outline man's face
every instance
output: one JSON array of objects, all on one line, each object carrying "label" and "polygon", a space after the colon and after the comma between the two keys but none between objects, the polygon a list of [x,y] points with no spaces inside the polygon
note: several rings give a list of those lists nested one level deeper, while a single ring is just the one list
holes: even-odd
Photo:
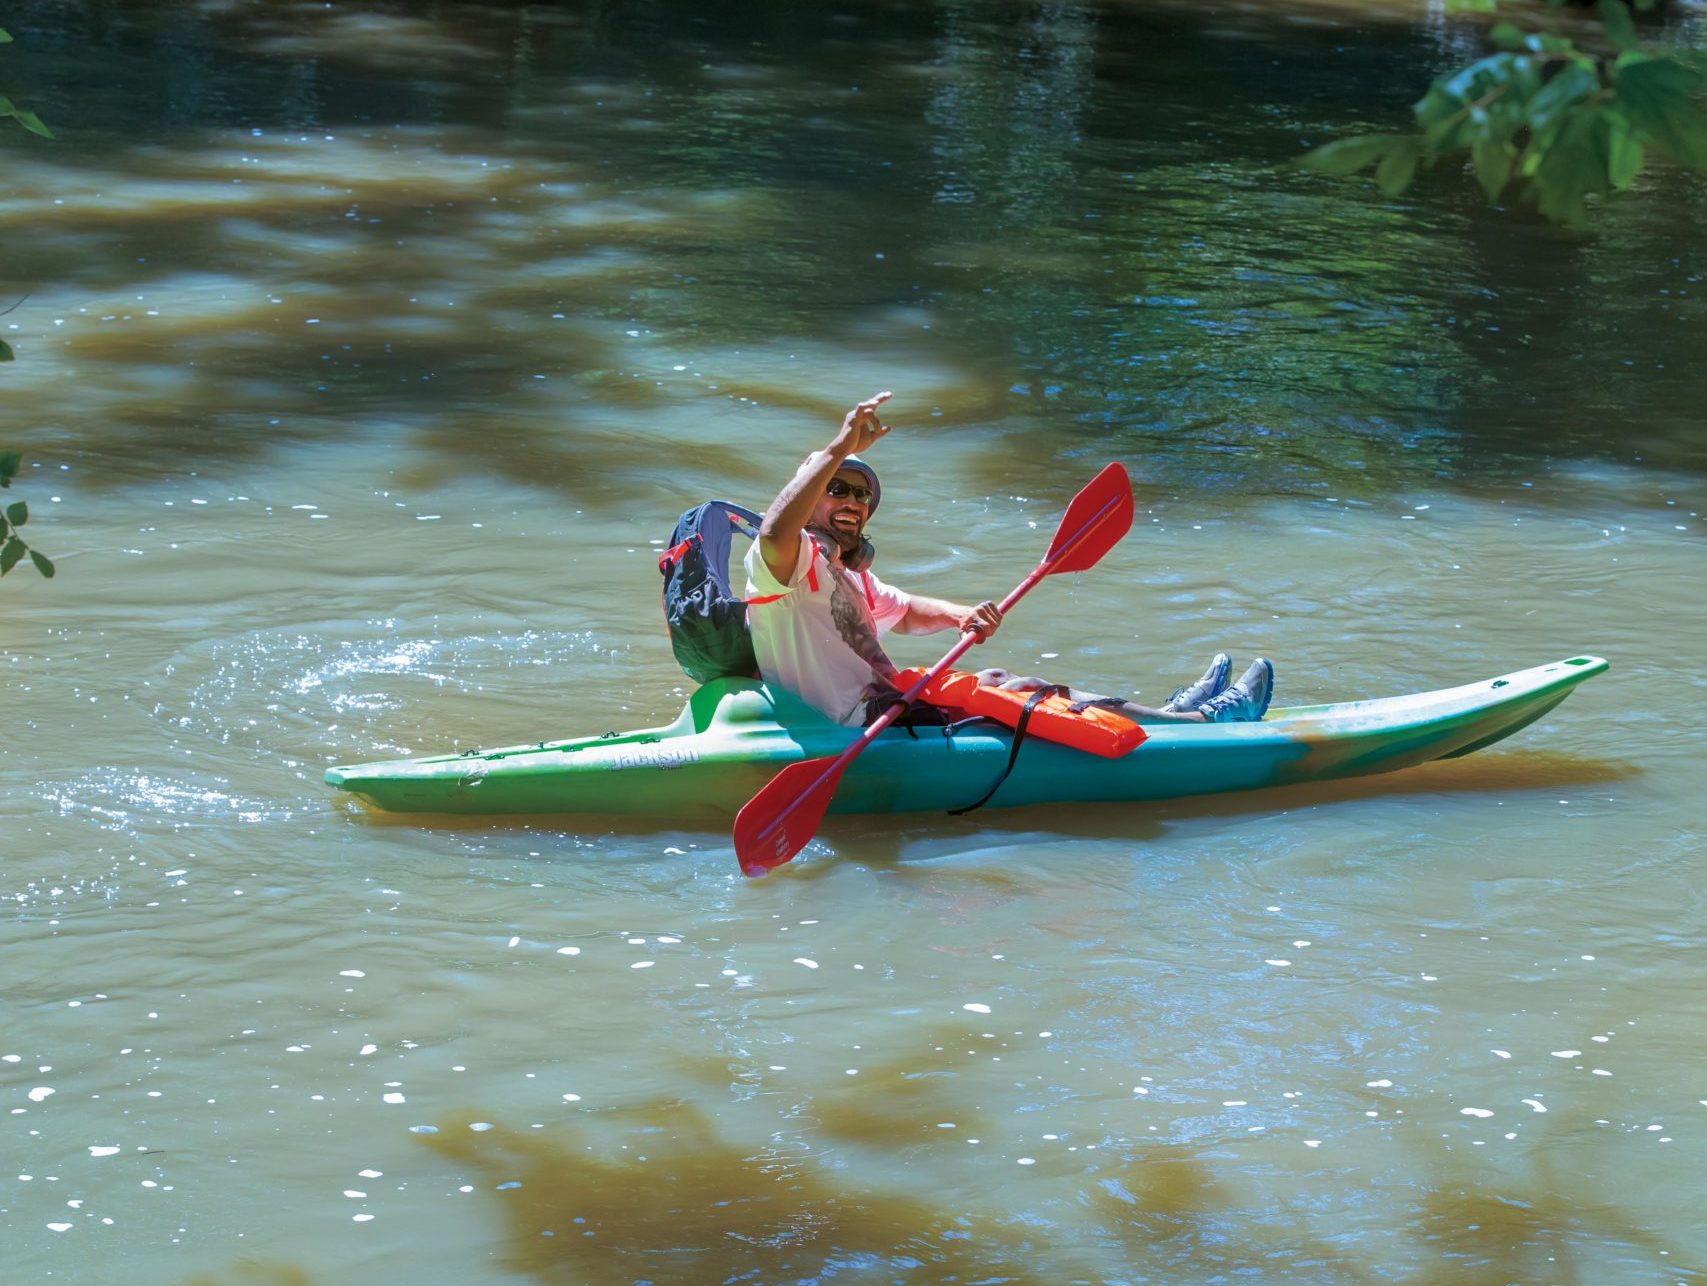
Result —
[{"label": "man's face", "polygon": [[852,469],[838,471],[814,509],[811,524],[832,533],[845,551],[857,547],[869,515],[870,497],[867,481],[862,473]]}]

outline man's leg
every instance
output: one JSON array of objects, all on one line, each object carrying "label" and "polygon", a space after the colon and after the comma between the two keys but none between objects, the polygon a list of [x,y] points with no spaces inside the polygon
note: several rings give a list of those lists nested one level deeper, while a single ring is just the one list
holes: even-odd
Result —
[{"label": "man's leg", "polygon": [[[1153,709],[1124,698],[1108,697],[1069,688],[1067,694],[1070,701],[1093,703],[1141,723],[1186,722],[1254,722],[1262,719],[1268,708],[1273,682],[1273,666],[1266,658],[1257,658],[1238,682],[1221,690],[1194,709],[1181,709],[1171,700],[1168,708]],[[1006,670],[992,668],[977,672],[980,684],[1018,692],[1034,691],[1051,685],[1045,680],[1029,676],[1015,676]],[[1209,681],[1221,667],[1222,658],[1219,654],[1200,684]]]},{"label": "man's leg", "polygon": [[[1126,699],[1105,696],[1068,687],[1066,693],[1069,701],[1093,703],[1139,723],[1179,722],[1202,723],[1208,720],[1196,710],[1184,711],[1165,711],[1144,706]],[[1014,692],[1030,692],[1050,685],[1048,681],[1034,676],[1017,676],[1001,668],[989,668],[976,673],[981,686],[992,686]]]}]

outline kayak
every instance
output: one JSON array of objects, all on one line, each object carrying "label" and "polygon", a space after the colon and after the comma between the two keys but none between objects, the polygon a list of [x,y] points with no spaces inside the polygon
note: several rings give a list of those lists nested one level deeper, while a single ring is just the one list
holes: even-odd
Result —
[{"label": "kayak", "polygon": [[[723,679],[698,688],[674,723],[654,729],[330,768],[325,782],[386,811],[473,815],[566,814],[649,817],[663,824],[727,821],[781,769],[800,760],[837,755],[860,731],[832,723],[797,701],[754,681]],[[1029,736],[986,807],[1012,807],[1050,803],[1145,801],[1288,785],[1389,771],[1470,753],[1506,738],[1551,711],[1581,682],[1609,668],[1601,657],[1580,656],[1465,685],[1409,695],[1271,710],[1262,723],[1146,725],[1147,739],[1124,757],[1104,758]],[[835,813],[877,813],[953,809],[974,804],[996,783],[1011,760],[1013,732],[980,719],[958,728],[887,728],[847,769],[828,811]]]}]

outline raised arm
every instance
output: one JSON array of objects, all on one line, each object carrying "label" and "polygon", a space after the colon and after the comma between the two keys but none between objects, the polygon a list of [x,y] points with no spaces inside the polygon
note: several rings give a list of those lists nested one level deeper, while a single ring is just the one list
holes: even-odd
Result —
[{"label": "raised arm", "polygon": [[827,447],[808,456],[769,506],[760,525],[759,542],[761,557],[778,582],[789,583],[796,569],[803,530],[831,478],[848,455],[864,451],[890,431],[880,423],[876,411],[893,394],[885,391],[861,403],[848,413],[839,432]]}]

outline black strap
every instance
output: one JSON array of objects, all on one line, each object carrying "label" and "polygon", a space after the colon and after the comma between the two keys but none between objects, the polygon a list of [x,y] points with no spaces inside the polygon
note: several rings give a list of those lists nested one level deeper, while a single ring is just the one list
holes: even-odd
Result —
[{"label": "black strap", "polygon": [[950,815],[960,816],[980,808],[990,800],[1012,772],[1025,737],[1031,716],[1038,704],[1049,696],[1065,696],[1068,690],[1060,685],[1048,685],[1034,691],[1025,703],[1013,730],[1013,739],[1007,764],[997,779],[981,798],[974,803],[960,808],[948,810]]}]

